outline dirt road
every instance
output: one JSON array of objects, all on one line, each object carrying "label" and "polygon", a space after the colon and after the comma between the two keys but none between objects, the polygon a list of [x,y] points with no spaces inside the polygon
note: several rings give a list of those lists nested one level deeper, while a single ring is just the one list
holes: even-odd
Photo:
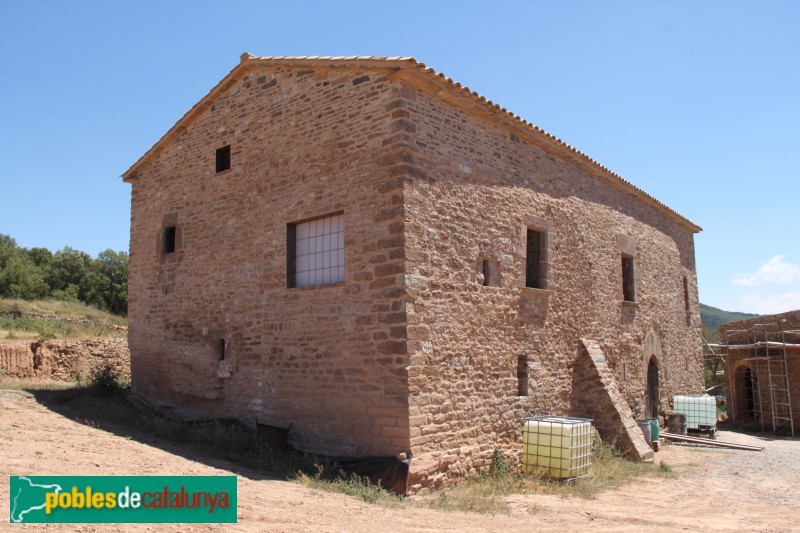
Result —
[{"label": "dirt road", "polygon": [[[205,457],[178,445],[146,437],[128,438],[82,424],[49,410],[28,393],[0,389],[0,530],[17,531],[24,529],[67,531],[265,531],[362,532],[385,531],[535,531],[544,530],[587,531],[754,531],[800,531],[800,441],[762,438],[727,432],[719,438],[767,447],[763,452],[723,451],[670,445],[663,447],[656,459],[669,463],[677,474],[672,478],[642,479],[589,500],[536,495],[509,496],[512,512],[508,515],[488,515],[441,511],[406,504],[393,509],[369,504],[343,495],[318,492],[293,482],[272,479],[260,473],[241,469],[228,462]],[[198,526],[176,525],[9,525],[9,475],[215,475],[232,473],[238,475],[238,524]]]}]

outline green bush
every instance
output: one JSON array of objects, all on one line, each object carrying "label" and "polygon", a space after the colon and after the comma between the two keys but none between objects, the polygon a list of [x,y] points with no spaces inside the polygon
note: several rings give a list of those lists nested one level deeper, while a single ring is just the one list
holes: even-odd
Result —
[{"label": "green bush", "polygon": [[511,466],[499,449],[495,449],[491,460],[490,473],[496,477],[503,477],[509,475],[511,472]]},{"label": "green bush", "polygon": [[37,332],[39,340],[50,340],[56,338],[60,328],[58,326],[54,321],[49,320],[41,321],[37,328]]},{"label": "green bush", "polygon": [[92,369],[89,382],[91,388],[96,395],[106,397],[111,396],[120,392],[127,388],[127,378],[118,372],[111,363],[107,362],[102,365]]}]

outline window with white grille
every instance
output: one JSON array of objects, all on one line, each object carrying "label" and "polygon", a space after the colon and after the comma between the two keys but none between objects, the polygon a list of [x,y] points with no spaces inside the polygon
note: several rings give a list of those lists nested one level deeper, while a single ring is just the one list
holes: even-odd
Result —
[{"label": "window with white grille", "polygon": [[289,287],[301,287],[336,283],[344,281],[344,218],[343,214],[339,214],[296,224],[289,224],[287,228],[287,241],[288,261],[287,270]]}]

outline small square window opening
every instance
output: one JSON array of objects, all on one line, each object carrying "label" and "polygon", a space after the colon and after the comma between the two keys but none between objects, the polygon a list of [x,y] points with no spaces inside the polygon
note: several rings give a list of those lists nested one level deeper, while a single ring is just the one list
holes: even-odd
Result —
[{"label": "small square window opening", "polygon": [[216,172],[219,173],[227,170],[231,168],[231,149],[230,145],[228,145],[223,147],[216,150]]}]

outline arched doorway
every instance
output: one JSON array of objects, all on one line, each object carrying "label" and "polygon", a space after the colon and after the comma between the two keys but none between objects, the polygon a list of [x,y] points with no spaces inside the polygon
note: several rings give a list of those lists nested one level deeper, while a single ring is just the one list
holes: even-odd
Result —
[{"label": "arched doorway", "polygon": [[755,379],[750,368],[746,368],[744,377],[745,383],[745,394],[747,405],[747,412],[751,417],[755,418],[756,414],[755,391]]},{"label": "arched doorway", "polygon": [[647,373],[646,398],[646,417],[657,418],[658,416],[659,402],[659,377],[658,364],[655,356],[651,356],[648,366]]},{"label": "arched doorway", "polygon": [[735,374],[736,400],[736,417],[755,419],[758,415],[758,396],[757,392],[758,384],[757,377],[750,367],[746,365],[742,365],[737,368]]}]

